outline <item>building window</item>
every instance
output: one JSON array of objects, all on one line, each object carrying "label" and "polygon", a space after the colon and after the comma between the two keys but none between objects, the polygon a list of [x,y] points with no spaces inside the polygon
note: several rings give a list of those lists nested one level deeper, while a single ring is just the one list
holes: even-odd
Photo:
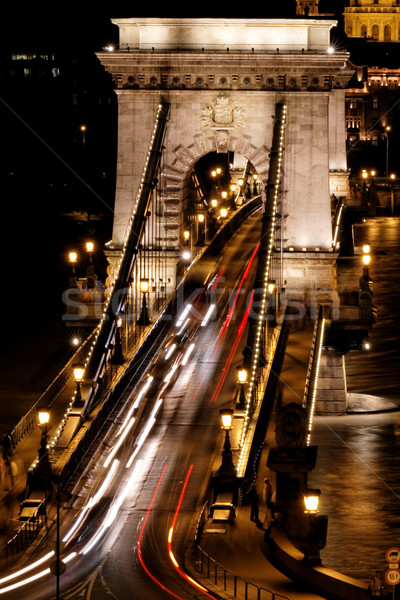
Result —
[{"label": "building window", "polygon": [[384,30],[384,41],[388,42],[391,41],[391,26],[389,25],[385,25]]},{"label": "building window", "polygon": [[379,40],[379,26],[377,25],[373,25],[372,28],[372,38],[375,40]]},{"label": "building window", "polygon": [[378,110],[379,106],[379,101],[377,97],[374,97],[372,101],[373,109],[374,110]]},{"label": "building window", "polygon": [[362,25],[361,28],[361,36],[363,37],[367,37],[367,27],[366,25]]}]

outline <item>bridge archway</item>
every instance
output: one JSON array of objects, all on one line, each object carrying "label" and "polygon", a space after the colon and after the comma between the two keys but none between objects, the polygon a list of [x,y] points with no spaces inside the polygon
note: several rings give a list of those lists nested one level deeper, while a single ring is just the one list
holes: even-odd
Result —
[{"label": "bridge archway", "polygon": [[236,152],[252,163],[260,177],[262,192],[268,176],[269,156],[276,104],[284,103],[287,108],[287,119],[280,212],[284,220],[285,279],[292,288],[331,288],[334,284],[334,254],[332,246],[331,195],[345,196],[347,191],[347,172],[344,119],[345,86],[352,73],[347,67],[348,56],[345,52],[328,53],[329,31],[337,22],[317,20],[247,20],[216,21],[212,19],[120,19],[113,21],[120,29],[120,49],[114,53],[99,53],[100,61],[114,77],[119,108],[118,170],[112,246],[116,252],[121,247],[137,189],[142,176],[143,158],[146,154],[158,103],[163,100],[170,104],[170,113],[164,143],[160,176],[163,212],[159,217],[162,222],[163,242],[175,261],[178,254],[183,216],[185,181],[198,160],[210,152]]}]

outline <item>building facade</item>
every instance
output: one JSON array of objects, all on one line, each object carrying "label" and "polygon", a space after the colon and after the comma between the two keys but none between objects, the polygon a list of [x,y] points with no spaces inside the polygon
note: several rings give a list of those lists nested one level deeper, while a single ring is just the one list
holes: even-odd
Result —
[{"label": "building facade", "polygon": [[371,38],[377,41],[385,41],[387,42],[400,41],[400,4],[399,0],[350,0],[349,5],[344,10],[344,24],[345,32],[348,37],[352,37]]}]

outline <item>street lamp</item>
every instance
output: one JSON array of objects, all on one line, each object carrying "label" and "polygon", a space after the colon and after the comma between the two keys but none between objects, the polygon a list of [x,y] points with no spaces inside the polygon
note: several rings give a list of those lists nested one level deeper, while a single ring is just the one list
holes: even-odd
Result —
[{"label": "street lamp", "polygon": [[391,131],[392,127],[389,125],[388,124],[385,128],[386,146],[386,168],[385,175],[386,173],[386,178],[388,178],[389,168],[389,132]]},{"label": "street lamp", "polygon": [[76,383],[76,391],[74,403],[74,406],[82,406],[83,404],[81,390],[81,386],[83,379],[85,370],[84,365],[80,363],[76,363],[73,367],[73,372],[74,380]]},{"label": "street lamp", "polygon": [[228,213],[227,209],[225,208],[221,208],[220,213],[221,218],[226,218],[226,217]]},{"label": "street lamp", "polygon": [[238,401],[236,407],[237,409],[241,410],[245,408],[246,399],[245,396],[245,386],[247,382],[248,372],[246,368],[240,365],[237,369],[237,382],[239,386],[239,394]]},{"label": "street lamp", "polygon": [[320,489],[307,489],[304,495],[304,502],[305,508],[304,512],[308,514],[317,514],[319,511],[319,501],[321,493]]},{"label": "street lamp", "polygon": [[85,124],[81,124],[83,125],[80,125],[80,130],[82,133],[82,145],[85,146],[86,140],[86,136],[87,126]]},{"label": "street lamp", "polygon": [[232,428],[233,414],[234,413],[233,409],[221,409],[220,413],[222,428],[225,432],[225,437],[223,450],[222,455],[222,462],[218,471],[218,475],[224,477],[236,478],[236,470],[233,463],[232,456],[230,439],[230,435],[229,433]]},{"label": "street lamp", "polygon": [[207,233],[206,226],[205,216],[204,213],[199,213],[197,216],[197,244],[201,246],[206,242]]},{"label": "street lamp", "polygon": [[258,193],[258,176],[255,172],[253,175],[253,194],[257,195]]},{"label": "street lamp", "polygon": [[43,449],[47,448],[47,436],[48,426],[50,419],[50,412],[48,408],[44,407],[40,407],[38,410],[38,418],[39,426],[42,430],[41,441],[41,446]]},{"label": "street lamp", "polygon": [[114,354],[113,352],[112,362],[119,365],[123,364],[124,360],[122,344],[121,333],[120,334],[123,323],[123,320],[121,316],[118,316],[115,323],[116,327],[115,340]]},{"label": "street lamp", "polygon": [[137,324],[143,326],[148,326],[151,322],[148,312],[146,299],[146,295],[149,290],[149,278],[140,278],[140,291],[142,294],[142,303],[140,315]]},{"label": "street lamp", "polygon": [[90,241],[86,242],[86,249],[89,255],[89,261],[92,262],[92,254],[94,250],[94,243]]}]

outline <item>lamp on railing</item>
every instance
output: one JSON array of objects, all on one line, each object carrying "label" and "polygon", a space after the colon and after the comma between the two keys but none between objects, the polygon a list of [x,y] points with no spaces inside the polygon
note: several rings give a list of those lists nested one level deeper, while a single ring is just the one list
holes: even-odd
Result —
[{"label": "lamp on railing", "polygon": [[149,278],[140,278],[140,291],[142,294],[142,302],[140,315],[137,324],[141,326],[148,326],[151,322],[148,311],[146,299],[146,295],[149,290]]},{"label": "lamp on railing", "polygon": [[76,271],[75,267],[77,260],[78,256],[76,251],[70,251],[68,255],[68,259],[70,264],[71,264],[71,275],[69,281],[69,286],[70,288],[77,287],[77,282]]},{"label": "lamp on railing", "polygon": [[50,419],[50,410],[46,407],[39,407],[37,412],[38,418],[38,424],[42,431],[41,440],[40,444],[42,448],[47,449],[47,440],[48,426]]},{"label": "lamp on railing", "polygon": [[317,514],[319,511],[319,501],[321,493],[320,489],[307,489],[304,495],[304,503],[305,507],[304,512],[308,514]]},{"label": "lamp on railing", "polygon": [[258,176],[255,172],[253,175],[253,194],[256,195],[258,194]]},{"label": "lamp on railing", "polygon": [[248,372],[246,368],[242,366],[237,367],[237,381],[239,388],[238,399],[236,405],[236,409],[241,410],[245,408],[246,403],[245,390],[245,386],[247,382],[248,376]]},{"label": "lamp on railing", "polygon": [[112,360],[113,364],[123,364],[124,360],[122,344],[121,333],[121,329],[123,325],[123,320],[122,316],[118,316],[116,320],[115,326],[116,326],[114,350]]},{"label": "lamp on railing", "polygon": [[206,231],[207,233],[205,214],[200,212],[197,216],[197,244],[200,246],[204,245],[206,241]]},{"label": "lamp on railing", "polygon": [[234,412],[233,409],[221,409],[220,413],[222,428],[225,432],[225,437],[223,449],[222,454],[222,462],[219,468],[218,472],[218,476],[223,477],[236,477],[236,470],[233,463],[231,448],[230,435],[230,430],[232,429],[233,415]]},{"label": "lamp on railing", "polygon": [[74,407],[79,407],[83,405],[82,395],[81,390],[81,386],[83,381],[85,368],[83,364],[77,362],[73,367],[73,372],[74,380],[76,383],[76,392],[74,402]]},{"label": "lamp on railing", "polygon": [[94,249],[94,243],[90,241],[89,241],[87,242],[86,243],[86,249],[89,255],[89,261],[91,264],[92,260],[92,256]]}]

